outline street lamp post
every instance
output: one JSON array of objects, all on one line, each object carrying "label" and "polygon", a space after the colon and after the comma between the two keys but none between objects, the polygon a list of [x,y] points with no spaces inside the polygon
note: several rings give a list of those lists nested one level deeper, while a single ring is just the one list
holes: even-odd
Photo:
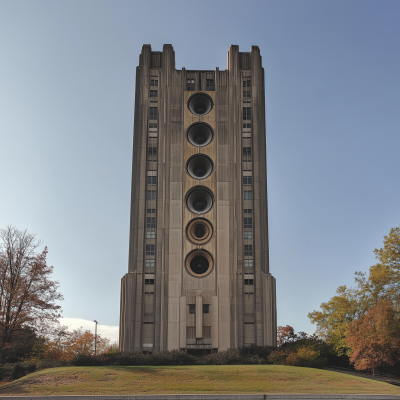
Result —
[{"label": "street lamp post", "polygon": [[95,320],[94,319],[95,325],[95,355],[96,357],[97,347],[97,328],[98,322]]}]

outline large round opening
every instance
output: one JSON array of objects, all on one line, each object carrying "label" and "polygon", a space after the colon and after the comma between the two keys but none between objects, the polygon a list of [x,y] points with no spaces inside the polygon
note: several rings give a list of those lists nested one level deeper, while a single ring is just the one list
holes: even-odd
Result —
[{"label": "large round opening", "polygon": [[203,256],[201,255],[193,258],[190,263],[190,268],[194,274],[203,274],[208,270],[209,266],[208,260]]},{"label": "large round opening", "polygon": [[203,186],[197,186],[188,193],[186,197],[186,204],[189,210],[197,214],[202,214],[208,212],[212,208],[213,204],[213,195],[211,191],[207,188]]},{"label": "large round opening", "polygon": [[188,160],[187,165],[187,171],[189,175],[196,179],[203,179],[207,177],[212,173],[213,169],[213,163],[209,157],[204,155],[194,155]]},{"label": "large round opening", "polygon": [[200,147],[206,146],[212,141],[213,137],[213,130],[208,124],[204,123],[193,123],[189,128],[187,132],[187,137],[190,143],[195,146]]},{"label": "large round opening", "polygon": [[196,93],[189,98],[188,103],[188,107],[190,111],[194,114],[199,115],[203,115],[208,114],[211,110],[213,106],[213,102],[210,96],[204,93]]},{"label": "large round opening", "polygon": [[189,223],[186,230],[187,237],[191,242],[195,244],[200,245],[207,243],[211,238],[213,234],[213,228],[211,224],[208,220],[201,218],[196,218]]},{"label": "large round opening", "polygon": [[209,274],[213,267],[213,259],[210,253],[204,250],[194,250],[187,256],[185,264],[187,271],[192,275],[196,277],[203,277]]}]

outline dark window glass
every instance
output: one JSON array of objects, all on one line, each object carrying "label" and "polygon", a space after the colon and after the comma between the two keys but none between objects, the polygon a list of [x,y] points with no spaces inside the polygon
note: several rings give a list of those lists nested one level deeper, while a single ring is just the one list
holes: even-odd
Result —
[{"label": "dark window glass", "polygon": [[253,255],[253,251],[252,247],[254,246],[251,245],[244,245],[244,255],[247,256],[251,256]]},{"label": "dark window glass", "polygon": [[154,279],[145,279],[145,284],[155,285],[154,284]]},{"label": "dark window glass", "polygon": [[243,97],[246,98],[250,98],[250,91],[243,91]]},{"label": "dark window glass", "polygon": [[150,107],[150,120],[154,120],[158,119],[158,107]]},{"label": "dark window glass", "polygon": [[252,200],[252,191],[244,191],[244,200]]},{"label": "dark window glass", "polygon": [[244,229],[251,229],[252,227],[252,218],[250,217],[244,217]]},{"label": "dark window glass", "polygon": [[147,209],[147,213],[151,214],[155,214],[155,209]]},{"label": "dark window glass", "polygon": [[147,200],[155,200],[156,198],[156,192],[151,190],[150,190],[148,191],[147,192]]},{"label": "dark window glass", "polygon": [[244,209],[244,214],[252,214],[252,209]]},{"label": "dark window glass", "polygon": [[194,79],[188,79],[187,82],[187,90],[195,90]]},{"label": "dark window glass", "polygon": [[150,90],[150,97],[158,97],[158,90]]},{"label": "dark window glass", "polygon": [[150,185],[156,185],[156,177],[154,176],[148,176],[147,179],[147,184]]},{"label": "dark window glass", "polygon": [[153,86],[158,86],[158,80],[153,80],[152,78],[150,85]]},{"label": "dark window glass", "polygon": [[252,183],[252,177],[250,176],[246,176],[244,177],[243,178],[243,185],[251,185]]},{"label": "dark window glass", "polygon": [[244,284],[247,285],[252,285],[254,284],[254,280],[252,279],[244,279]]},{"label": "dark window glass", "polygon": [[151,255],[155,255],[155,245],[153,244],[146,244],[146,256]]},{"label": "dark window glass", "polygon": [[203,313],[209,313],[209,305],[207,304],[203,304]]},{"label": "dark window glass", "polygon": [[243,155],[251,155],[251,147],[243,147]]},{"label": "dark window glass", "polygon": [[214,90],[214,80],[212,79],[207,79],[206,82],[206,90]]},{"label": "dark window glass", "polygon": [[157,155],[157,147],[149,147],[149,155]]},{"label": "dark window glass", "polygon": [[149,128],[157,128],[157,123],[149,123]]},{"label": "dark window glass", "polygon": [[147,217],[147,228],[150,229],[155,229],[155,217]]},{"label": "dark window glass", "polygon": [[195,308],[196,308],[195,304],[190,304],[189,307],[189,314],[195,314]]},{"label": "dark window glass", "polygon": [[251,107],[243,107],[243,120],[251,120]]},{"label": "dark window glass", "polygon": [[250,81],[251,82],[252,81],[248,80],[247,81],[247,87],[250,87],[251,85]]},{"label": "dark window glass", "polygon": [[251,128],[251,124],[247,123],[244,123],[243,126],[244,129],[249,128]]}]

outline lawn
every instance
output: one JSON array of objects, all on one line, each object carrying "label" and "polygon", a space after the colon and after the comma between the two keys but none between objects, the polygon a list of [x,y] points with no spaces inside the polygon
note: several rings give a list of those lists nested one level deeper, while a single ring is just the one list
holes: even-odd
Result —
[{"label": "lawn", "polygon": [[256,365],[236,366],[202,366],[140,367],[109,366],[105,367],[64,367],[42,370],[10,383],[0,386],[0,395],[108,395],[167,394],[181,394],[190,393],[195,394],[284,393],[311,394],[400,394],[400,388],[389,384],[372,380],[334,372],[316,369],[274,365],[254,366]]}]

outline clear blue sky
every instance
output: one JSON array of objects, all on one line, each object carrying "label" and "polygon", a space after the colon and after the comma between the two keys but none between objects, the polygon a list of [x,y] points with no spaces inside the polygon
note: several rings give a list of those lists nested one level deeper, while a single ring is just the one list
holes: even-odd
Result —
[{"label": "clear blue sky", "polygon": [[49,248],[49,258],[64,295],[63,309],[65,317],[97,320],[102,324],[118,326],[120,279],[127,272],[133,116],[134,112],[135,72],[142,44],[149,44],[158,52],[166,42],[174,45],[177,69],[225,69],[228,48],[232,44],[240,45],[240,51],[249,51],[251,44],[260,46],[266,77],[266,104],[271,273],[277,278],[278,324],[292,324],[296,330],[315,331],[306,315],[332,296],[339,285],[352,285],[355,270],[365,271],[375,263],[373,248],[381,246],[383,236],[400,223],[399,151],[400,147],[400,1],[306,1],[108,1],[2,1],[0,6],[0,228],[10,224],[37,234]]}]

